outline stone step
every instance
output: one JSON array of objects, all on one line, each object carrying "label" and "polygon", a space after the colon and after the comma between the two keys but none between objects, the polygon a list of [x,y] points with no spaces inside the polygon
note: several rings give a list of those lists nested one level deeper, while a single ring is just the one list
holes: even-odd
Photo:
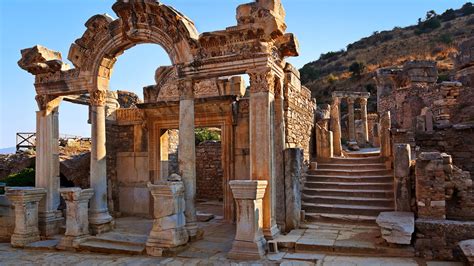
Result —
[{"label": "stone step", "polygon": [[386,182],[392,182],[393,180],[393,176],[391,175],[368,176],[343,176],[323,175],[306,175],[306,180],[310,182],[324,181],[339,182],[363,182],[368,183],[373,182],[377,183]]},{"label": "stone step", "polygon": [[394,202],[393,198],[378,198],[362,197],[328,196],[314,195],[310,195],[302,194],[302,200],[306,202],[314,203],[331,204],[350,204],[354,205],[373,206],[394,207]]},{"label": "stone step", "polygon": [[350,152],[345,154],[347,158],[365,158],[380,157],[380,152],[378,151],[376,152],[358,152],[352,153]]},{"label": "stone step", "polygon": [[393,190],[379,190],[357,189],[339,189],[317,188],[304,188],[303,193],[307,195],[330,196],[336,196],[359,197],[383,198],[385,197],[392,198],[394,193]]},{"label": "stone step", "polygon": [[317,221],[340,224],[353,223],[359,223],[363,224],[376,225],[375,221],[376,221],[377,216],[365,215],[338,214],[330,213],[321,213],[309,212],[305,212],[305,220],[310,222]]},{"label": "stone step", "polygon": [[318,166],[317,164],[318,169],[332,169],[339,170],[337,169],[344,170],[358,170],[356,169],[365,170],[382,170],[386,169],[386,168],[385,164],[381,163],[377,163],[359,164],[347,164],[327,163],[318,163]]},{"label": "stone step", "polygon": [[102,234],[91,238],[80,244],[80,249],[85,250],[92,252],[104,253],[111,254],[126,254],[137,255],[144,254],[145,250],[145,245],[147,238],[146,236],[136,235],[124,234],[113,232]]},{"label": "stone step", "polygon": [[393,189],[393,183],[391,182],[347,182],[327,181],[308,181],[304,184],[306,188],[322,188],[345,189],[351,189],[355,188],[372,189]]},{"label": "stone step", "polygon": [[302,202],[302,207],[306,212],[315,213],[327,213],[338,214],[351,215],[374,216],[379,216],[380,212],[389,211],[393,211],[393,207],[373,206],[354,205],[340,204],[328,204],[316,203]]},{"label": "stone step", "polygon": [[332,170],[326,169],[317,169],[315,170],[310,170],[309,169],[308,174],[313,175],[342,176],[373,176],[386,175],[390,175],[392,172],[392,170],[385,169],[369,170],[351,170],[331,169]]},{"label": "stone step", "polygon": [[316,161],[319,163],[325,163],[344,164],[361,164],[380,163],[384,163],[385,159],[381,157],[377,157],[359,158],[342,158],[336,157],[338,158],[320,159]]}]

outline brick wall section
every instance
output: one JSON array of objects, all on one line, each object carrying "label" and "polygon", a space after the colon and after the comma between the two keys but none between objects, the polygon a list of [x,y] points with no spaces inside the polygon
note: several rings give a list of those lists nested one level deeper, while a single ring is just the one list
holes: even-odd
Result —
[{"label": "brick wall section", "polygon": [[221,154],[221,141],[204,141],[196,146],[196,167],[197,199],[214,199],[223,200],[223,174]]},{"label": "brick wall section", "polygon": [[312,141],[311,140],[312,133],[314,126],[314,114],[315,104],[311,97],[311,91],[303,86],[299,89],[287,85],[285,92],[284,112],[286,129],[285,136],[286,134],[286,143],[288,148],[295,148],[299,147],[304,149],[304,157],[305,161],[308,161],[312,150],[311,145]]}]

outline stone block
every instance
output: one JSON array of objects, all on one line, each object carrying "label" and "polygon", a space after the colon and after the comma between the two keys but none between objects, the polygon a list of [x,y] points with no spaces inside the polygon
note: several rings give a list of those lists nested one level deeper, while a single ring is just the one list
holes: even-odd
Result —
[{"label": "stone block", "polygon": [[303,151],[298,148],[293,149],[286,149],[284,152],[285,168],[284,166],[285,172],[284,174],[285,178],[285,204],[286,208],[285,213],[285,231],[288,232],[294,229],[298,228],[301,222],[300,217],[301,219],[301,190],[300,186],[303,163],[304,158]]},{"label": "stone block", "polygon": [[459,246],[461,249],[466,258],[470,265],[474,265],[474,239],[469,239],[471,240],[466,240],[459,242]]},{"label": "stone block", "polygon": [[414,213],[410,212],[383,212],[378,215],[376,222],[380,227],[382,236],[388,243],[401,244],[409,245],[411,243],[412,235],[415,229],[415,224]]}]

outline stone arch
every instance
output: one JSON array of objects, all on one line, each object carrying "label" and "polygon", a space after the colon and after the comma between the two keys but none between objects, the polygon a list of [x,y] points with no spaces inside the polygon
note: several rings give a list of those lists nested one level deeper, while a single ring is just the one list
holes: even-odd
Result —
[{"label": "stone arch", "polygon": [[171,7],[161,4],[154,0],[119,0],[112,7],[118,18],[114,19],[108,15],[96,15],[90,18],[85,24],[87,28],[83,36],[72,44],[69,53],[68,58],[81,73],[81,76],[87,77],[90,82],[87,89],[91,91],[98,90],[105,90],[109,88],[109,81],[116,58],[126,50],[138,44],[148,43],[160,45],[168,54],[173,65],[178,65],[193,61],[194,56],[198,43],[198,34],[193,22]]}]

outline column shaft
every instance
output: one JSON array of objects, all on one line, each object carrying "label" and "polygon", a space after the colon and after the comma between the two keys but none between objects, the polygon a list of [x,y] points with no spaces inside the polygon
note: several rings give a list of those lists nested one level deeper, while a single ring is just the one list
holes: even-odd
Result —
[{"label": "column shaft", "polygon": [[354,141],[356,140],[355,129],[355,125],[354,106],[354,99],[352,98],[347,98],[348,108],[348,121],[349,139],[350,141]]},{"label": "column shaft", "polygon": [[186,206],[185,210],[186,224],[186,228],[191,239],[196,239],[198,234],[195,204],[196,186],[196,170],[195,165],[196,161],[195,154],[195,139],[194,108],[194,99],[193,82],[190,80],[186,80],[179,83],[180,97],[179,122],[179,131],[178,160],[180,172],[185,188],[185,193],[184,197]]},{"label": "column shaft", "polygon": [[367,104],[367,98],[362,98],[360,99],[361,109],[361,116],[363,131],[363,135],[364,139],[368,144],[369,140],[368,125]]},{"label": "column shaft", "polygon": [[106,91],[96,91],[91,93],[91,140],[92,144],[91,151],[90,178],[90,185],[94,190],[94,194],[90,201],[89,220],[92,230],[95,234],[108,231],[112,229],[112,218],[109,213],[107,202],[107,181],[106,158],[106,143],[105,112],[105,105]]},{"label": "column shaft", "polygon": [[333,142],[334,156],[342,156],[341,132],[340,115],[340,98],[334,96],[333,101],[331,106],[330,125],[330,129],[333,133]]},{"label": "column shaft", "polygon": [[275,174],[274,170],[275,166],[275,155],[273,151],[274,145],[274,117],[275,111],[274,104],[274,74],[268,69],[255,72],[249,73],[250,77],[250,127],[250,171],[252,180],[266,180],[268,184],[263,200],[263,231],[266,238],[271,239],[279,233],[275,217]]}]

